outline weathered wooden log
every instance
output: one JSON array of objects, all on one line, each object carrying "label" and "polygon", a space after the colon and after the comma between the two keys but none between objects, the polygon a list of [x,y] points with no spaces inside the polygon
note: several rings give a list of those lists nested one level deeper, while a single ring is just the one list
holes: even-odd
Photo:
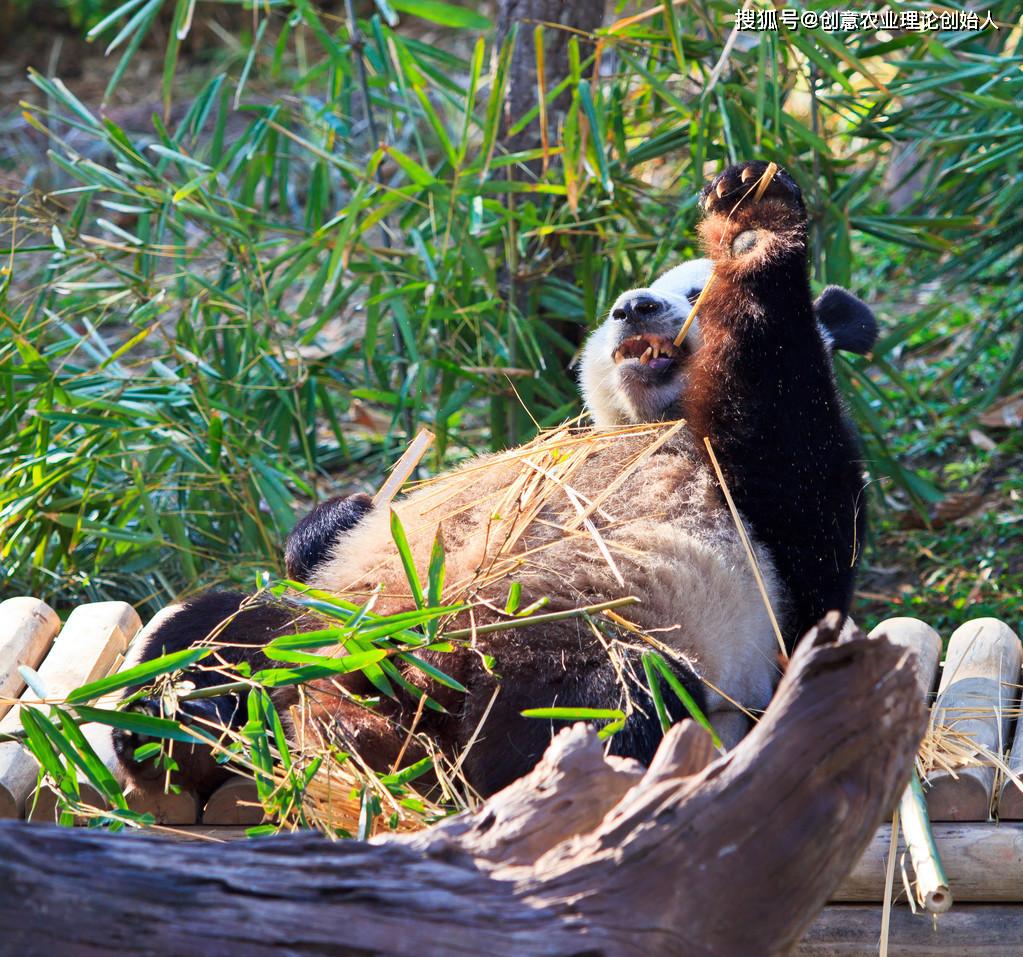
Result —
[{"label": "weathered wooden log", "polygon": [[[836,641],[836,618],[801,642],[763,720],[739,746],[693,775],[708,753],[704,742],[695,762],[689,756],[701,733],[681,725],[667,735],[654,770],[636,782],[637,768],[603,760],[595,735],[577,728],[563,733],[529,778],[494,796],[482,809],[419,834],[367,844],[300,834],[215,846],[167,843],[156,838],[118,839],[109,835],[0,822],[0,887],[17,887],[17,894],[0,894],[0,919],[6,947],[23,955],[176,954],[193,950],[199,937],[205,954],[322,954],[459,955],[696,955],[772,957],[789,953],[878,827],[884,810],[902,790],[926,721],[910,659],[885,639]],[[52,906],[73,899],[75,909]]]},{"label": "weathered wooden log", "polygon": [[[1021,648],[1019,639],[1009,627],[997,619],[983,618],[968,622],[957,629],[950,638],[932,721],[938,727],[947,727],[969,738],[979,746],[997,754],[1006,746],[1020,676]],[[996,776],[993,765],[958,768],[954,776],[944,770],[928,775],[927,803],[931,819],[935,821],[988,820]]]},{"label": "weathered wooden log", "polygon": [[[906,905],[892,908],[887,957],[1018,957],[1023,950],[1023,909],[1017,905],[957,905],[936,921],[928,914],[919,912],[914,915]],[[803,940],[794,952],[794,957],[877,957],[881,910],[877,905],[834,905],[825,908],[813,923]]]},{"label": "weathered wooden log", "polygon": [[[139,629],[141,623],[134,609],[124,602],[103,602],[80,606],[73,611],[37,671],[44,690],[49,698],[62,699],[78,686],[106,675],[125,651],[131,638]],[[0,815],[21,816],[28,796],[35,786],[38,766],[32,754],[16,742],[1,742],[0,747]],[[0,721],[0,731],[11,732],[21,729],[19,708],[16,704]],[[38,698],[30,688],[23,693],[23,700],[34,701]]]},{"label": "weathered wooden log", "polygon": [[51,646],[60,626],[59,617],[46,603],[38,599],[27,597],[14,597],[0,603],[0,719],[4,716],[12,705],[3,699],[19,698],[25,687],[25,682],[18,668],[24,665],[36,670]]},{"label": "weathered wooden log", "polygon": [[[948,822],[932,824],[935,841],[956,899],[956,906],[964,902],[1023,902],[1023,823],[966,823]],[[863,855],[839,886],[832,898],[832,902],[882,902],[883,896],[885,861],[890,843],[891,827],[885,824],[875,834]],[[897,877],[896,888],[901,899],[901,882]],[[900,840],[899,854],[905,845]]]}]

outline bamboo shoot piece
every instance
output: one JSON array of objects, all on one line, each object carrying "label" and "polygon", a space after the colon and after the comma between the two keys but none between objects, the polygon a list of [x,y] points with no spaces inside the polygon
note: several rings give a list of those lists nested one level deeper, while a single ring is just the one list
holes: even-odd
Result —
[{"label": "bamboo shoot piece", "polygon": [[1001,756],[1007,742],[1013,707],[1017,696],[1021,662],[1021,646],[1018,638],[1008,626],[994,618],[982,618],[963,624],[951,637],[932,718],[934,728],[977,752],[978,764],[958,767],[954,771],[938,770],[928,774],[927,801],[931,820],[988,820],[996,776],[996,768],[984,754]]},{"label": "bamboo shoot piece", "polygon": [[18,668],[24,665],[37,670],[60,628],[59,618],[47,604],[38,599],[27,597],[14,597],[0,603],[0,719],[12,707],[8,699],[17,699],[25,689],[25,681]]},{"label": "bamboo shoot piece", "polygon": [[[931,913],[945,913],[952,904],[952,896],[934,840],[925,801],[917,775],[915,771],[902,797],[899,806],[899,820],[914,873],[917,902]],[[908,617],[898,617],[884,621],[871,632],[870,637],[875,638],[883,634],[895,643],[913,651],[916,656],[916,677],[921,695],[926,699],[934,685],[937,674],[942,641],[937,632],[924,622]]]},{"label": "bamboo shoot piece", "polygon": [[[38,670],[39,679],[48,699],[59,701],[79,686],[107,675],[127,649],[130,639],[138,630],[141,623],[134,609],[124,602],[101,602],[80,606],[73,611]],[[35,787],[38,766],[32,754],[16,742],[1,742],[0,747],[0,813],[21,817],[27,798]],[[9,732],[21,730],[20,705],[15,705],[0,721],[0,731]],[[26,689],[20,701],[34,704],[39,700],[34,690]]]}]

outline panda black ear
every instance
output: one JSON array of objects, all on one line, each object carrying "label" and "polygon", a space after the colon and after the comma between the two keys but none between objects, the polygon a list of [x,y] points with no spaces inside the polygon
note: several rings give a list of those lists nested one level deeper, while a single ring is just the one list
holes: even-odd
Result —
[{"label": "panda black ear", "polygon": [[861,300],[843,288],[829,285],[814,302],[814,312],[817,320],[830,336],[833,348],[864,355],[869,353],[877,339],[879,330],[877,319],[871,309]]}]

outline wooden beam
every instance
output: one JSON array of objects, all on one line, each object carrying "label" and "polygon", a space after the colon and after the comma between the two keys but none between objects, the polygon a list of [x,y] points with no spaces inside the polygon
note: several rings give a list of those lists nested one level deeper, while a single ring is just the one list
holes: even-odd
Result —
[{"label": "wooden beam", "polygon": [[[958,906],[959,902],[1016,902],[1023,906],[1023,824],[966,823],[949,822],[932,824],[934,838]],[[832,898],[832,902],[881,902],[883,898],[885,862],[889,847],[891,827],[885,824],[876,833],[861,858],[839,886]],[[897,901],[905,899],[901,880],[896,876]],[[899,840],[899,855],[904,851],[904,842]]]},{"label": "wooden beam", "polygon": [[[962,905],[957,904],[953,909],[936,920],[924,912],[913,914],[907,906],[901,905],[892,908],[887,951],[888,957],[1017,957],[1023,950],[1023,908],[1016,904]],[[833,905],[823,909],[791,957],[877,957],[881,918],[881,905]]]},{"label": "wooden beam", "polygon": [[[1020,641],[1009,627],[997,619],[981,617],[957,628],[950,639],[932,720],[936,727],[948,727],[960,734],[967,735],[978,745],[1000,755],[1007,745],[1012,713],[1018,693],[1022,656]],[[932,821],[981,821],[989,818],[996,775],[994,766],[988,765],[956,769],[955,776],[948,772],[936,771],[927,776],[927,804]]]}]

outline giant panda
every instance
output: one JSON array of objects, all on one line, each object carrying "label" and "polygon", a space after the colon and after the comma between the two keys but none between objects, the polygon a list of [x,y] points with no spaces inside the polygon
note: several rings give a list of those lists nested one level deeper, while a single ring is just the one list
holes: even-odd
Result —
[{"label": "giant panda", "polygon": [[[776,173],[758,204],[749,195],[767,165],[753,162],[728,169],[703,190],[701,240],[717,277],[701,308],[697,347],[687,359],[680,409],[691,429],[678,432],[610,495],[593,517],[626,583],[621,586],[590,537],[563,534],[560,527],[575,514],[569,501],[549,501],[516,546],[523,604],[546,596],[553,611],[637,594],[628,617],[670,652],[674,666],[728,744],[734,744],[749,725],[743,712],[765,709],[780,672],[775,638],[734,525],[708,463],[702,438],[708,436],[750,529],[770,601],[782,620],[789,646],[827,610],[848,611],[860,524],[863,478],[855,435],[846,421],[833,379],[829,353],[817,327],[807,274],[806,215],[798,187],[785,172]],[[524,709],[554,705],[628,709],[625,727],[611,739],[611,751],[649,761],[661,733],[638,666],[642,644],[613,646],[580,618],[478,636],[471,646],[423,656],[468,688],[467,695],[442,686],[411,664],[401,670],[410,689],[426,689],[444,711],[423,710],[418,725],[450,759],[460,758],[462,774],[481,795],[491,794],[531,768],[551,737],[551,725],[521,716]],[[357,598],[375,596],[374,611],[386,614],[414,608],[404,569],[391,540],[387,514],[355,504],[350,528],[333,538],[303,572],[312,587]],[[476,627],[500,619],[509,582],[482,582],[494,516],[486,503],[516,480],[516,468],[477,468],[475,483],[462,482],[444,508],[448,582],[469,582]],[[356,698],[374,689],[357,673],[340,686],[331,680],[309,684],[303,720],[334,731],[375,767],[388,768],[400,749],[416,708],[416,695],[400,692],[368,710]],[[183,608],[150,636],[143,658],[175,650],[205,637],[213,624],[232,616],[220,639],[237,653],[295,626],[291,611],[260,601],[239,609],[237,598],[209,593]],[[645,448],[646,439],[625,433],[581,465],[571,481],[579,496],[594,498]],[[425,568],[439,520],[430,504],[445,487],[444,479],[395,503],[419,568]],[[673,336],[689,309],[664,297],[634,320],[629,336]],[[207,755],[179,756],[179,783],[208,792],[219,773]],[[115,732],[115,746],[130,774],[143,784],[153,771],[133,758],[133,736]],[[200,716],[229,721],[239,703],[214,698],[197,704]]]}]

